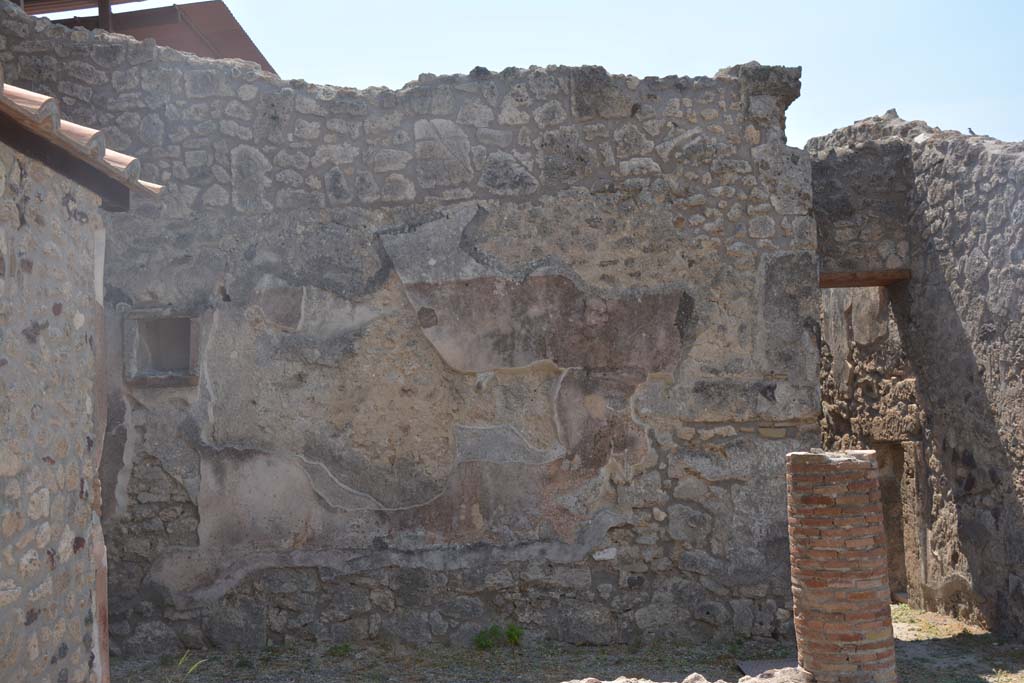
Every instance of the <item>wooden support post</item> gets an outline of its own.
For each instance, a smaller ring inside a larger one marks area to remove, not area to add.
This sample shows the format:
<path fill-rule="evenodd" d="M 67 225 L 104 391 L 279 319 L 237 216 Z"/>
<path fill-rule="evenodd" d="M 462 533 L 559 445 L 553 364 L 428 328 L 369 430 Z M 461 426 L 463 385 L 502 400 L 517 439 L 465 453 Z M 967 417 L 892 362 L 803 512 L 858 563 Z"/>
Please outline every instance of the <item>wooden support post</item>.
<path fill-rule="evenodd" d="M 111 6 L 111 0 L 99 0 L 98 5 L 98 28 L 108 31 L 113 31 L 112 13 Z"/>

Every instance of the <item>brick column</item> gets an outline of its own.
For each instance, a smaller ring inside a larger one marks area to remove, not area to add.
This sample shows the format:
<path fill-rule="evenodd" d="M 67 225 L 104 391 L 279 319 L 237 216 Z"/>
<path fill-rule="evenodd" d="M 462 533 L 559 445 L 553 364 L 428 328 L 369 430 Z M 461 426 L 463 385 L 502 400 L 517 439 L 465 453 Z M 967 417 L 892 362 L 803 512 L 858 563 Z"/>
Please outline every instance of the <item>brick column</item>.
<path fill-rule="evenodd" d="M 801 452 L 787 454 L 788 514 L 794 616 L 799 665 L 821 683 L 895 683 L 896 675 L 885 540 L 877 462 L 874 451 L 848 451 L 839 453 Z"/>

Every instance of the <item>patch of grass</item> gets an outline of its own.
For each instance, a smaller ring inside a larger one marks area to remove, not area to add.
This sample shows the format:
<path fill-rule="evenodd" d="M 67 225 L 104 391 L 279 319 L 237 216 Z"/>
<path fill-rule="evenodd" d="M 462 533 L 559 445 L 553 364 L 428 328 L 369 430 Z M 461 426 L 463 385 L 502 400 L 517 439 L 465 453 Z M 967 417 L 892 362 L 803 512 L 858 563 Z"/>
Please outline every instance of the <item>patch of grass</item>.
<path fill-rule="evenodd" d="M 493 625 L 476 634 L 473 639 L 474 646 L 479 650 L 486 651 L 492 649 L 501 642 L 503 635 L 501 630 L 497 625 Z"/>
<path fill-rule="evenodd" d="M 326 650 L 326 656 L 337 658 L 343 658 L 348 656 L 351 652 L 351 646 L 347 643 L 333 645 Z"/>
<path fill-rule="evenodd" d="M 917 612 L 907 604 L 899 604 L 892 606 L 891 610 L 893 623 L 905 623 L 909 624 L 918 623 Z"/>
<path fill-rule="evenodd" d="M 166 683 L 184 683 L 207 659 L 199 659 L 194 661 L 190 661 L 191 655 L 191 651 L 186 651 L 177 661 L 175 665 L 175 671 L 165 678 Z"/>
<path fill-rule="evenodd" d="M 726 646 L 727 652 L 734 658 L 738 658 L 743 652 L 747 642 L 741 638 L 737 638 Z"/>
<path fill-rule="evenodd" d="M 258 657 L 261 664 L 267 664 L 279 657 L 284 653 L 284 649 L 271 645 L 267 645 Z"/>
<path fill-rule="evenodd" d="M 505 637 L 508 644 L 514 647 L 518 647 L 520 645 L 524 630 L 516 624 L 512 623 L 507 626 L 505 630 Z"/>

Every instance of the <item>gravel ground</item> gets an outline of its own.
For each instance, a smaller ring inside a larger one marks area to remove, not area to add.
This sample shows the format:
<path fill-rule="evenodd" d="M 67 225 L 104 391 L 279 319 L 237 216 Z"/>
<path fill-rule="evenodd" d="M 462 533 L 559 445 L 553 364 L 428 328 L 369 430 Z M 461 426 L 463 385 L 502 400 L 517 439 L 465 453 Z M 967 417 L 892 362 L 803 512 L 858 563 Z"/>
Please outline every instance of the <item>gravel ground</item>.
<path fill-rule="evenodd" d="M 483 652 L 470 647 L 425 646 L 419 648 L 338 645 L 327 650 L 296 647 L 247 653 L 190 653 L 185 665 L 177 666 L 180 653 L 161 657 L 116 658 L 112 662 L 112 683 L 550 683 L 591 677 L 609 681 L 623 675 L 660 681 L 680 681 L 694 671 L 712 680 L 720 678 L 735 683 L 742 675 L 735 662 L 742 659 L 774 659 L 796 656 L 792 646 L 764 640 L 726 644 L 657 644 L 636 648 L 625 646 L 582 647 L 543 642 L 528 642 L 517 648 L 506 646 Z M 902 683 L 1024 683 L 1024 643 L 1005 643 L 980 629 L 968 627 L 955 620 L 898 606 L 894 608 L 898 668 Z M 206 658 L 196 669 L 188 674 L 191 663 Z"/>

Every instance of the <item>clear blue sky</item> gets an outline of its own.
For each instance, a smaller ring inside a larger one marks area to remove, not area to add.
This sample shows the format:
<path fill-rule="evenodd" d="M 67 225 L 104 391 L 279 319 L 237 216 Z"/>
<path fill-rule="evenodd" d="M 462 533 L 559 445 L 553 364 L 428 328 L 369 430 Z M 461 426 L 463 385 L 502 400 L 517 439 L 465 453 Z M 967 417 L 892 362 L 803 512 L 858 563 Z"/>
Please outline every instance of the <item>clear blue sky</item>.
<path fill-rule="evenodd" d="M 681 0 L 518 0 L 511 2 L 476 0 L 306 0 L 293 4 L 279 0 L 225 0 L 239 21 L 282 77 L 354 87 L 381 85 L 397 88 L 423 73 L 463 73 L 479 65 L 498 71 L 507 66 L 600 64 L 612 72 L 639 75 L 712 75 L 721 67 L 748 61 L 804 67 L 803 94 L 788 110 L 789 143 L 801 146 L 807 138 L 894 107 L 906 119 L 920 118 L 940 127 L 987 134 L 1007 140 L 1024 140 L 1024 0 L 934 1 L 834 1 L 737 0 L 692 2 Z M 120 10 L 171 4 L 166 0 L 149 0 Z"/>

